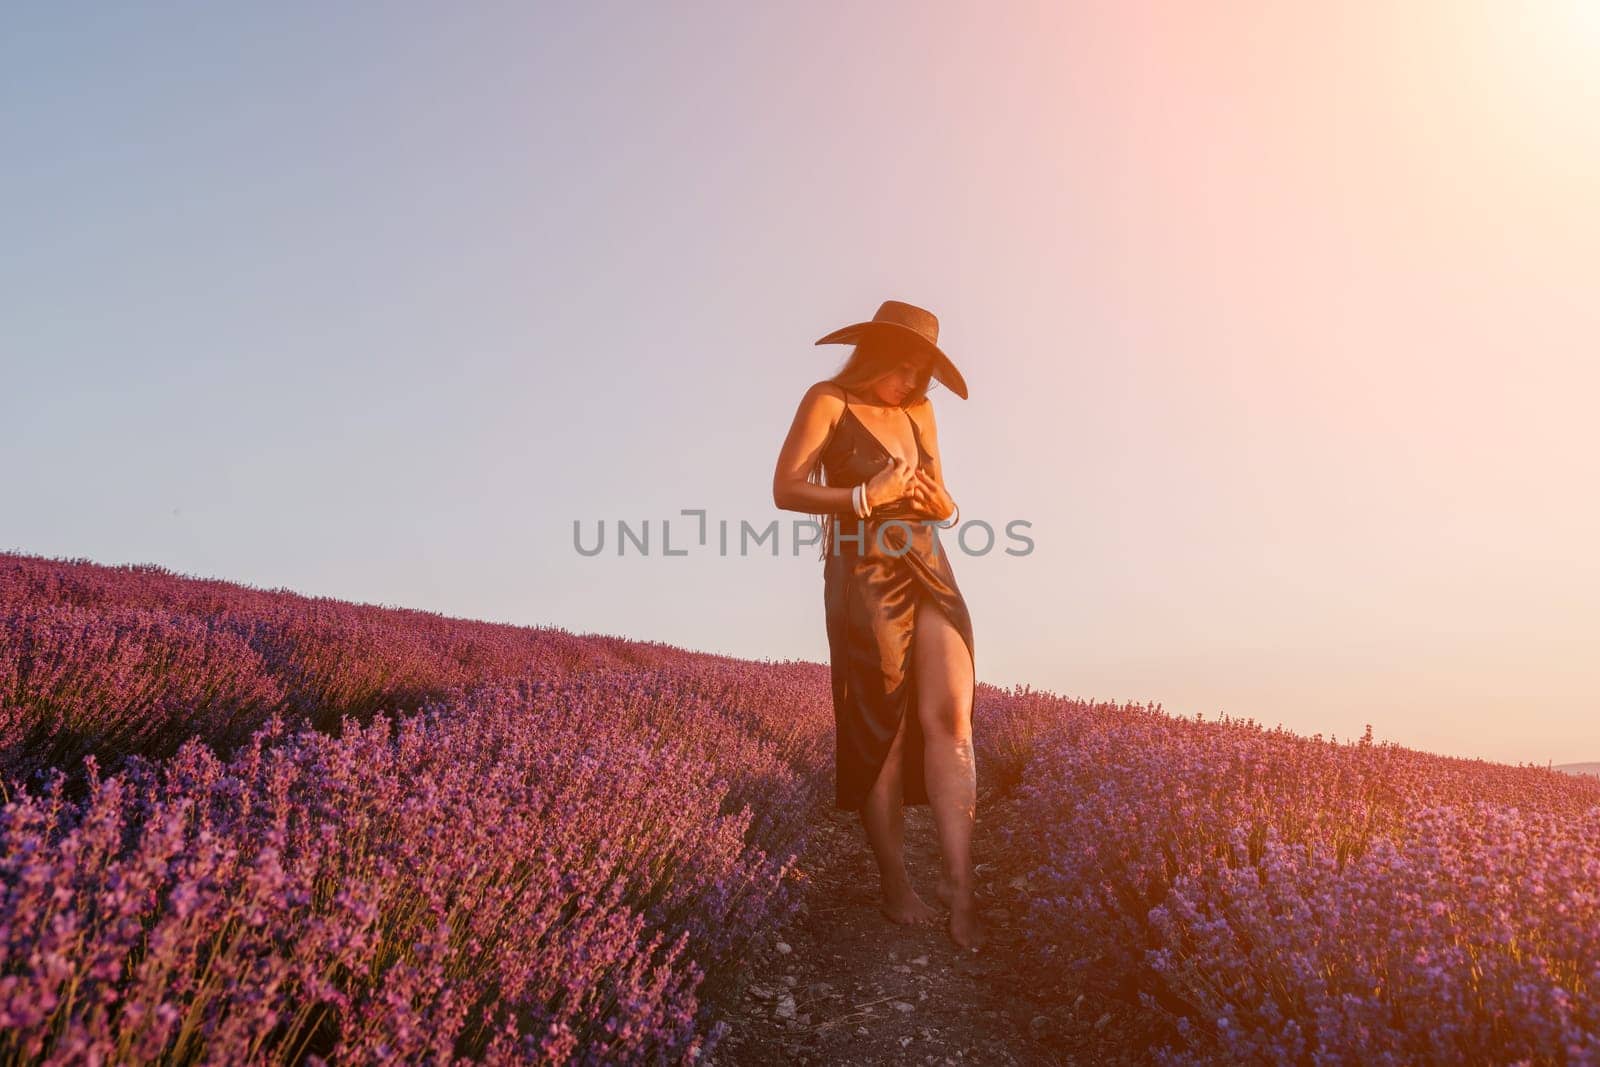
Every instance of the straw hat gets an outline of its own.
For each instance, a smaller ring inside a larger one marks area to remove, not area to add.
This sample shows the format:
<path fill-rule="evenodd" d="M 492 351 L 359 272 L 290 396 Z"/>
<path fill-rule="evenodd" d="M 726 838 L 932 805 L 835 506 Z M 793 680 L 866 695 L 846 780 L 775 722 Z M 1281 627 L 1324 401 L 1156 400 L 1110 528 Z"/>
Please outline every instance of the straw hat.
<path fill-rule="evenodd" d="M 963 400 L 969 396 L 963 376 L 937 344 L 938 324 L 936 316 L 922 308 L 896 300 L 885 300 L 871 320 L 851 324 L 833 331 L 818 340 L 814 344 L 855 343 L 875 339 L 910 342 L 913 347 L 931 353 L 934 361 L 932 375 Z"/>

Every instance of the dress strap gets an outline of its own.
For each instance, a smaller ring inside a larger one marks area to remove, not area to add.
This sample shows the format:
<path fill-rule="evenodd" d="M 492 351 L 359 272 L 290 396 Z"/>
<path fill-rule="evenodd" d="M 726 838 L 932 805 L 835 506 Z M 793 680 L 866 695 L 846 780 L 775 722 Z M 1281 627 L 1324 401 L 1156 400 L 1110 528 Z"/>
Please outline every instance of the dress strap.
<path fill-rule="evenodd" d="M 818 461 L 820 465 L 822 457 L 826 455 L 829 447 L 832 443 L 833 439 L 844 420 L 841 414 L 841 418 L 832 425 L 819 453 Z M 838 386 L 842 398 L 848 410 L 848 395 L 842 386 Z"/>

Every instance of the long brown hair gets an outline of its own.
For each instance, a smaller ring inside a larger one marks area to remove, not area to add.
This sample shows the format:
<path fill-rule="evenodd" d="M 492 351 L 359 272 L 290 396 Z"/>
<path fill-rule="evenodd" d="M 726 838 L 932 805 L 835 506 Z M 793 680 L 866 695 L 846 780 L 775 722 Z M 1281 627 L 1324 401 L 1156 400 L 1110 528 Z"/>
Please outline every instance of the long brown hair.
<path fill-rule="evenodd" d="M 842 365 L 827 381 L 846 389 L 858 391 L 894 369 L 902 359 L 914 351 L 903 346 L 879 341 L 862 341 L 853 346 L 850 354 Z M 929 360 L 918 375 L 914 387 L 900 406 L 908 409 L 920 403 L 928 393 L 933 363 Z M 837 428 L 837 422 L 807 475 L 808 483 L 827 486 L 823 458 Z M 811 515 L 824 528 L 820 558 L 825 561 L 831 550 L 833 530 L 837 517 L 830 514 Z"/>

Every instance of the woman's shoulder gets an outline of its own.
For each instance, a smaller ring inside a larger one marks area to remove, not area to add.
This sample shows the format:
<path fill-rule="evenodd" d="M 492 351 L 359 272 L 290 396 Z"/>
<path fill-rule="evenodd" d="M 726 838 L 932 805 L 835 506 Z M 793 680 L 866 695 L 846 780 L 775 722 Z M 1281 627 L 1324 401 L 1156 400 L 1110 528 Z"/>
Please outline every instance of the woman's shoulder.
<path fill-rule="evenodd" d="M 846 401 L 845 389 L 831 380 L 822 380 L 811 385 L 802 398 L 802 404 L 807 407 L 816 406 L 833 414 L 837 414 L 844 408 Z"/>

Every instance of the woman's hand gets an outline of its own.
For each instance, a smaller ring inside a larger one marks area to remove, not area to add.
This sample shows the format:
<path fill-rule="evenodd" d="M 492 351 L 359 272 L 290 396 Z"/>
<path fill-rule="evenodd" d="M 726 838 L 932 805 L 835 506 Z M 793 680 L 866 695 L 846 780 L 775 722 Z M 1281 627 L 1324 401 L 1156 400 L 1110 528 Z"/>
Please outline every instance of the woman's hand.
<path fill-rule="evenodd" d="M 925 468 L 917 468 L 910 494 L 914 505 L 919 514 L 934 520 L 942 520 L 947 518 L 954 512 L 955 504 L 942 485 L 929 474 Z"/>
<path fill-rule="evenodd" d="M 919 472 L 897 456 L 891 456 L 880 471 L 868 480 L 866 490 L 867 501 L 870 509 L 875 511 L 879 508 L 893 503 L 912 494 L 914 490 Z"/>

